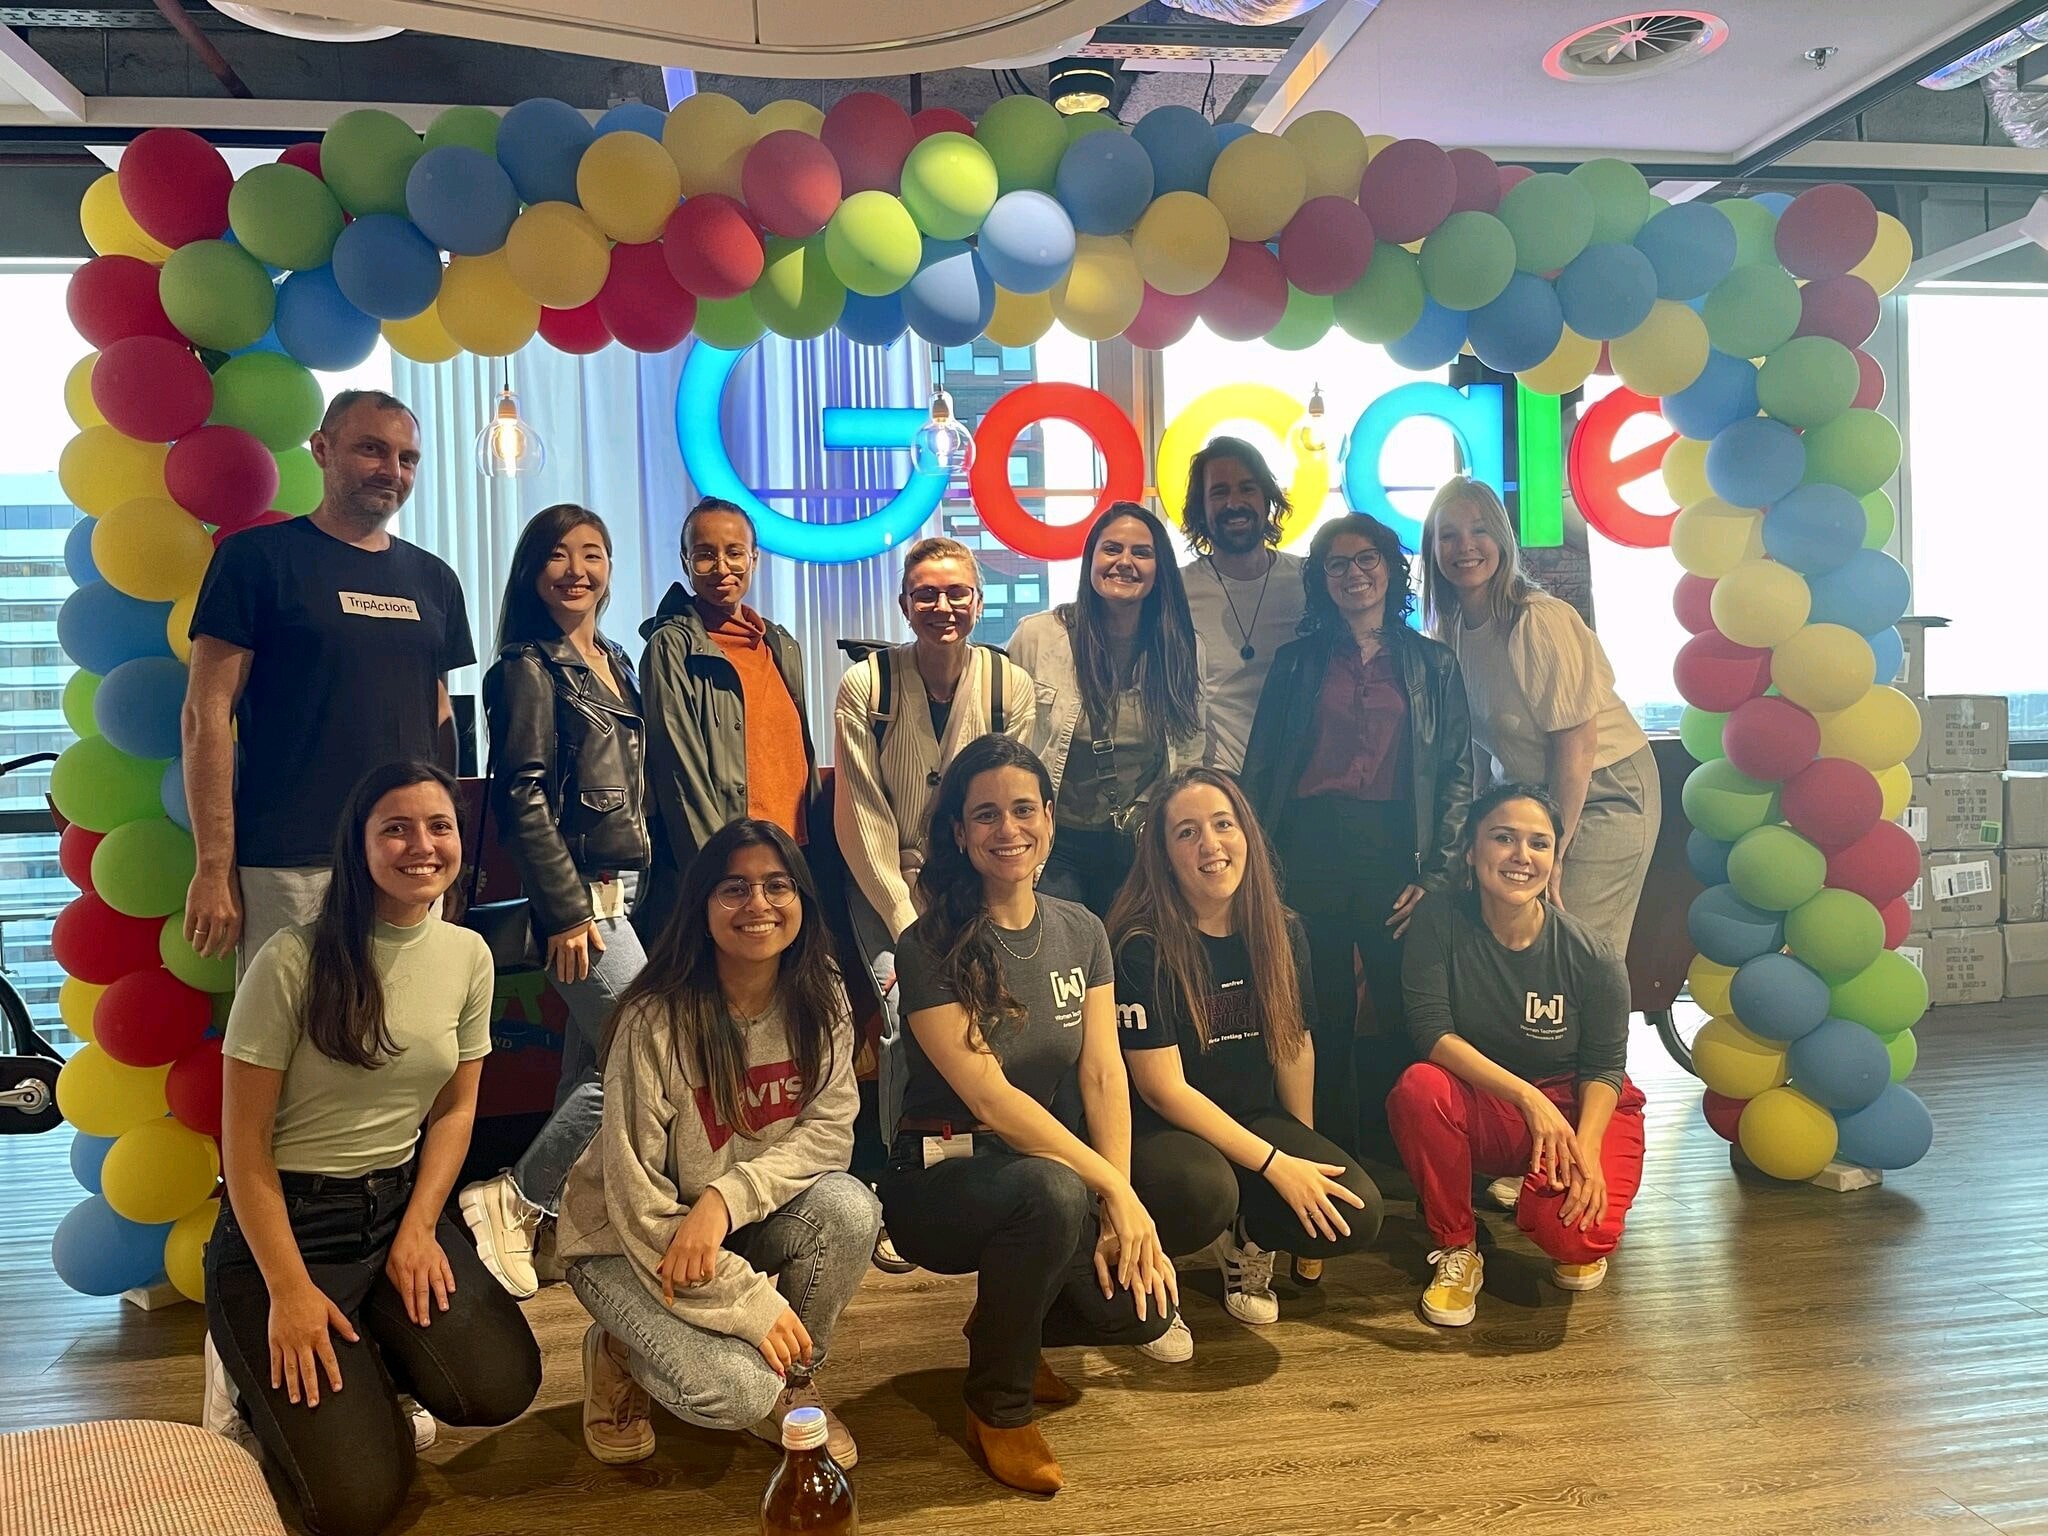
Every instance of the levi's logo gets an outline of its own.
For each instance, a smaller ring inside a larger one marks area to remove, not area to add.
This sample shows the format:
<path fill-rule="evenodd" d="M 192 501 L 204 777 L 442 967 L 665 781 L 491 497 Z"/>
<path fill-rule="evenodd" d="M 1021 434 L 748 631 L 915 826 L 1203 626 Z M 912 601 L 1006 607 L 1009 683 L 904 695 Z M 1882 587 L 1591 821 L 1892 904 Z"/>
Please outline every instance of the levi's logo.
<path fill-rule="evenodd" d="M 1065 1009 L 1083 1001 L 1086 990 L 1086 980 L 1084 968 L 1076 967 L 1064 973 L 1049 972 L 1055 1009 Z"/>
<path fill-rule="evenodd" d="M 785 1061 L 754 1066 L 747 1072 L 741 1095 L 748 1129 L 756 1133 L 773 1122 L 795 1118 L 803 1102 L 801 1081 L 793 1062 Z M 694 1097 L 710 1150 L 720 1151 L 735 1132 L 720 1119 L 708 1087 L 700 1085 L 694 1089 Z"/>
<path fill-rule="evenodd" d="M 421 616 L 416 602 L 409 598 L 341 591 L 338 595 L 343 612 L 354 616 L 419 621 Z"/>

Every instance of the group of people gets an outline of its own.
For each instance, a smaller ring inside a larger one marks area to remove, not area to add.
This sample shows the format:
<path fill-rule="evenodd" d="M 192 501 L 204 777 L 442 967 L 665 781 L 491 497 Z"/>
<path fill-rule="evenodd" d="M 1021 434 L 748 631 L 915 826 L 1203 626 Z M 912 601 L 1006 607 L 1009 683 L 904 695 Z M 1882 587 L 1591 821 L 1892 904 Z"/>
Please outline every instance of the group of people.
<path fill-rule="evenodd" d="M 184 768 L 198 858 L 184 925 L 201 953 L 238 952 L 243 974 L 225 1031 L 224 1204 L 208 1260 L 207 1423 L 255 1436 L 321 1536 L 382 1529 L 436 1424 L 502 1424 L 531 1404 L 541 1361 L 517 1303 L 538 1290 L 542 1232 L 585 1309 L 583 1438 L 609 1464 L 652 1454 L 652 1401 L 691 1424 L 776 1438 L 789 1411 L 814 1405 L 837 1321 L 874 1260 L 978 1276 L 965 1387 L 967 1440 L 1000 1482 L 1047 1494 L 1062 1478 L 1033 1410 L 1072 1399 L 1041 1351 L 1081 1342 L 1191 1358 L 1174 1261 L 1212 1251 L 1232 1316 L 1254 1327 L 1277 1320 L 1276 1256 L 1303 1286 L 1378 1233 L 1382 1198 L 1361 1160 L 1405 1166 L 1436 1247 L 1420 1311 L 1444 1327 L 1470 1322 L 1481 1287 L 1473 1180 L 1484 1175 L 1571 1290 L 1599 1285 L 1641 1173 L 1643 1099 L 1623 1074 L 1629 1001 L 1621 957 L 1658 828 L 1657 772 L 1592 632 L 1523 574 L 1510 521 L 1487 486 L 1458 478 L 1435 499 L 1419 549 L 1427 633 L 1414 627 L 1410 556 L 1383 523 L 1354 514 L 1321 523 L 1304 558 L 1279 549 L 1286 495 L 1250 444 L 1219 437 L 1191 465 L 1182 567 L 1156 514 L 1118 502 L 1090 526 L 1075 601 L 1021 622 L 1005 650 L 975 642 L 982 578 L 970 549 L 931 537 L 905 551 L 899 604 L 913 636 L 849 666 L 834 705 L 832 795 L 823 797 L 796 639 L 748 604 L 759 548 L 743 510 L 706 499 L 684 521 L 679 581 L 643 628 L 640 665 L 602 631 L 613 549 L 601 516 L 566 504 L 536 514 L 515 547 L 485 689 L 489 827 L 462 825 L 446 674 L 475 660 L 460 583 L 441 561 L 389 533 L 419 463 L 418 422 L 388 394 L 337 395 L 312 443 L 325 491 L 314 514 L 224 540 L 193 615 Z M 459 1191 L 504 935 L 449 920 L 490 837 L 519 868 L 531 945 L 569 1017 L 555 1110 L 513 1167 Z M 856 1177 L 855 1027 L 807 844 L 834 843 L 853 937 L 884 1006 L 875 1113 L 883 1159 Z M 831 1454 L 852 1465 L 856 1442 L 828 1410 Z"/>

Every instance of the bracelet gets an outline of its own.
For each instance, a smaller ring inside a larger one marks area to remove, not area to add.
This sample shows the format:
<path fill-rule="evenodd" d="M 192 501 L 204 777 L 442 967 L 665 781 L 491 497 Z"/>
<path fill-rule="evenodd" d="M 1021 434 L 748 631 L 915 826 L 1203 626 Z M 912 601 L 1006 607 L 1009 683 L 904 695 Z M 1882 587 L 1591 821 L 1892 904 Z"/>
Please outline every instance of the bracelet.
<path fill-rule="evenodd" d="M 1260 1175 L 1264 1175 L 1277 1155 L 1279 1150 L 1276 1144 L 1269 1144 L 1269 1151 L 1266 1158 L 1257 1171 Z"/>

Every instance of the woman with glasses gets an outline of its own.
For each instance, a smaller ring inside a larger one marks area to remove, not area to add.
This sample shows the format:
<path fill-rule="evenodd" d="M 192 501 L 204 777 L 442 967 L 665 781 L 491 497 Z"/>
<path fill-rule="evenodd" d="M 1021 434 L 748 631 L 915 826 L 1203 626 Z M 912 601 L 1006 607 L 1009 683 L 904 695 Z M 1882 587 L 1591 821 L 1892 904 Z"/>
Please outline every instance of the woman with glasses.
<path fill-rule="evenodd" d="M 1058 831 L 1039 884 L 1044 893 L 1079 902 L 1104 916 L 1133 863 L 1144 811 L 1157 785 L 1173 772 L 1199 762 L 1203 753 L 1202 647 L 1193 629 L 1179 567 L 1171 556 L 1166 528 L 1154 514 L 1132 502 L 1114 504 L 1089 529 L 1081 557 L 1085 578 L 1073 603 L 1023 619 L 1010 642 L 1010 654 L 1035 680 L 1036 705 L 1032 743 L 1054 780 Z"/>
<path fill-rule="evenodd" d="M 604 1046 L 605 1112 L 599 1136 L 575 1168 L 564 1196 L 559 1238 L 571 1285 L 595 1320 L 583 1338 L 585 1447 L 601 1463 L 642 1461 L 656 1448 L 649 1399 L 698 1427 L 748 1432 L 779 1446 L 783 1419 L 798 1406 L 822 1407 L 813 1381 L 826 1362 L 836 1321 L 863 1280 L 880 1220 L 874 1195 L 848 1172 L 857 1104 L 850 1015 L 810 871 L 786 832 L 774 823 L 747 818 L 715 832 L 683 875 L 677 910 L 609 1025 Z M 858 1456 L 851 1434 L 827 1410 L 827 1448 L 843 1467 Z"/>
<path fill-rule="evenodd" d="M 1466 701 L 1455 656 L 1440 642 L 1418 635 L 1403 622 L 1413 607 L 1409 561 L 1393 531 L 1373 518 L 1353 513 L 1326 521 L 1314 536 L 1304 570 L 1305 606 L 1301 637 L 1280 650 L 1262 694 L 1243 776 L 1254 807 L 1274 834 L 1288 901 L 1307 927 L 1316 996 L 1316 1126 L 1360 1153 L 1389 1156 L 1384 1099 L 1410 1056 L 1402 1014 L 1400 940 L 1419 903 L 1448 884 L 1471 791 Z M 1373 1014 L 1361 1023 L 1357 978 L 1361 969 Z"/>

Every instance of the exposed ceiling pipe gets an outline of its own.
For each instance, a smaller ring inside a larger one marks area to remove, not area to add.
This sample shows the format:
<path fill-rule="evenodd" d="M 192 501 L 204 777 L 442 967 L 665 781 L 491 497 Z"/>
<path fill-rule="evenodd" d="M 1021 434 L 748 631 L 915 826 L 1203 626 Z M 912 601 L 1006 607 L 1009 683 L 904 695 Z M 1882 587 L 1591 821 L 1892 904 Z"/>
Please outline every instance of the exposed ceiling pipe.
<path fill-rule="evenodd" d="M 1265 26 L 1293 20 L 1318 7 L 1325 0 L 1162 0 L 1169 7 L 1212 21 L 1247 26 Z"/>
<path fill-rule="evenodd" d="M 253 93 L 229 64 L 212 40 L 206 37 L 184 7 L 181 0 L 154 0 L 157 9 L 230 96 L 242 99 L 253 99 Z"/>
<path fill-rule="evenodd" d="M 2048 12 L 2044 12 L 1921 80 L 1919 85 L 1934 90 L 1952 90 L 1984 78 L 1994 70 L 2014 62 L 2048 43 Z"/>
<path fill-rule="evenodd" d="M 2016 66 L 2009 64 L 1998 68 L 1984 78 L 1983 87 L 1991 115 L 2013 144 L 2024 149 L 2048 148 L 2048 96 L 2021 88 Z"/>

